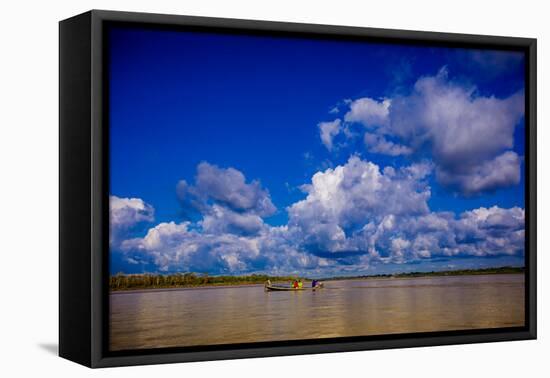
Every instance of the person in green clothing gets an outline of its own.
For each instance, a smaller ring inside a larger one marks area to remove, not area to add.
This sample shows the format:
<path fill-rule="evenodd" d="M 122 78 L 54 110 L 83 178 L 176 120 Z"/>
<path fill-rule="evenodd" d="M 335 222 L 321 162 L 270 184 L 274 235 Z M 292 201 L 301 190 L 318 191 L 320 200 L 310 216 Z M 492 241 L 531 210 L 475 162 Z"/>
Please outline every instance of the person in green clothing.
<path fill-rule="evenodd" d="M 303 288 L 303 282 L 300 280 L 298 283 L 298 288 L 301 289 Z"/>

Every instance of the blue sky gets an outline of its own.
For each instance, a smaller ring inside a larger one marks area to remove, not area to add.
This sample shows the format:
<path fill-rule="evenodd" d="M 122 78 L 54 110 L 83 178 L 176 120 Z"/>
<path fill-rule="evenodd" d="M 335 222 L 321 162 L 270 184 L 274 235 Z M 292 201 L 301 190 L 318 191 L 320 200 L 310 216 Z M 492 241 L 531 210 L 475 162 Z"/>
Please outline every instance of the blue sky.
<path fill-rule="evenodd" d="M 110 33 L 111 257 L 111 272 L 182 271 L 234 274 L 257 272 L 327 275 L 523 264 L 524 153 L 523 56 L 519 53 L 292 38 L 114 28 Z"/>

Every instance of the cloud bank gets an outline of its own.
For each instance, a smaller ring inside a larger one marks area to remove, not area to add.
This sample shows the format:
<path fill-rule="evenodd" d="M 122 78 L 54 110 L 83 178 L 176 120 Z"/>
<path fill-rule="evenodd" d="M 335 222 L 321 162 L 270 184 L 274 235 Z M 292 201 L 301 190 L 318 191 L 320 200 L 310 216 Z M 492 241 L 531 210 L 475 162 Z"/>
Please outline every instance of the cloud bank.
<path fill-rule="evenodd" d="M 254 181 L 246 183 L 245 176 L 239 171 L 233 168 L 223 169 L 203 161 L 197 167 L 197 172 L 194 185 L 189 185 L 185 180 L 181 180 L 177 185 L 177 191 L 179 197 L 185 205 L 200 211 L 204 211 L 205 207 L 209 207 L 213 204 L 217 204 L 237 212 L 244 212 L 256 214 L 260 216 L 268 216 L 273 214 L 276 210 L 270 198 L 269 192 L 261 187 L 259 181 Z"/>
<path fill-rule="evenodd" d="M 110 244 L 116 243 L 120 237 L 141 223 L 149 223 L 154 221 L 154 208 L 139 198 L 122 198 L 112 195 L 109 197 L 110 211 Z"/>
<path fill-rule="evenodd" d="M 436 176 L 439 183 L 465 196 L 472 196 L 518 184 L 520 179 L 520 168 L 521 158 L 513 151 L 515 128 L 524 116 L 524 94 L 523 89 L 505 98 L 479 95 L 476 87 L 451 81 L 447 70 L 445 66 L 434 76 L 419 77 L 410 93 L 389 99 L 379 100 L 369 98 L 359 98 L 349 103 L 349 109 L 344 118 L 345 122 L 361 124 L 365 128 L 364 135 L 365 146 L 368 152 L 392 156 L 407 155 L 417 152 L 428 150 L 436 166 Z M 336 137 L 343 127 L 330 133 L 332 139 Z"/>
<path fill-rule="evenodd" d="M 365 271 L 373 262 L 403 264 L 436 257 L 518 255 L 523 254 L 524 234 L 524 210 L 517 207 L 506 209 L 495 206 L 488 208 L 483 207 L 461 213 L 431 211 L 428 203 L 431 195 L 428 177 L 433 174 L 434 166 L 428 162 L 417 163 L 397 169 L 389 166 L 383 168 L 354 155 L 344 164 L 314 174 L 310 182 L 301 187 L 306 197 L 288 207 L 288 225 L 274 227 L 263 221 L 275 210 L 268 193 L 257 181 L 247 182 L 243 173 L 233 168 L 223 169 L 207 163 L 200 163 L 194 185 L 184 184 L 183 199 L 191 195 L 194 201 L 182 202 L 199 210 L 201 217 L 195 222 L 163 222 L 149 229 L 143 237 L 126 239 L 121 243 L 120 252 L 130 259 L 155 266 L 161 272 L 186 271 L 234 274 L 256 272 L 268 272 L 272 274 L 304 273 L 322 275 L 330 272 Z M 144 214 L 145 202 L 133 198 L 131 202 Z M 229 189 L 225 193 L 218 190 L 222 183 Z M 138 219 L 150 220 L 149 215 L 140 215 Z"/>
<path fill-rule="evenodd" d="M 495 205 L 460 211 L 436 211 L 431 209 L 432 185 L 465 199 L 520 184 L 522 158 L 514 149 L 514 134 L 524 115 L 524 94 L 522 90 L 502 98 L 481 94 L 475 86 L 451 80 L 445 66 L 436 75 L 419 77 L 411 89 L 387 98 L 362 98 L 341 101 L 329 113 L 337 119 L 317 124 L 321 144 L 331 153 L 341 154 L 345 149 L 337 142 L 361 136 L 361 151 L 350 152 L 348 160 L 337 164 L 330 160 L 300 186 L 303 196 L 286 207 L 287 223 L 275 227 L 267 220 L 277 212 L 269 192 L 260 181 L 247 179 L 244 173 L 233 167 L 220 167 L 205 161 L 197 165 L 195 178 L 178 181 L 176 191 L 184 216 L 184 221 L 165 221 L 154 225 L 154 208 L 141 199 L 111 196 L 111 249 L 133 264 L 140 264 L 161 272 L 207 272 L 213 274 L 241 274 L 250 273 L 326 275 L 363 272 L 374 264 L 406 264 L 455 257 L 523 256 L 525 240 L 525 211 L 519 207 L 504 208 Z M 398 162 L 399 166 L 377 164 L 363 157 L 365 152 L 386 157 L 380 161 Z M 141 234 L 136 233 L 145 224 L 150 228 Z M 501 60 L 500 54 L 488 58 Z"/>

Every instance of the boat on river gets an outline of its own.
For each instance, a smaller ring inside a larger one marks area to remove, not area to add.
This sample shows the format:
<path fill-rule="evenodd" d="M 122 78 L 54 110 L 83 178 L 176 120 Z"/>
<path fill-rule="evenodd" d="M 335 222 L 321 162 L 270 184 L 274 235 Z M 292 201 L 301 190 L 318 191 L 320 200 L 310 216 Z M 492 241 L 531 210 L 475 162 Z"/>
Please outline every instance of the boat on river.
<path fill-rule="evenodd" d="M 309 290 L 314 291 L 322 289 L 324 287 L 322 283 L 320 283 L 314 287 L 300 287 L 296 288 L 287 286 L 279 285 L 274 285 L 266 283 L 264 287 L 266 292 L 267 291 L 305 291 Z"/>

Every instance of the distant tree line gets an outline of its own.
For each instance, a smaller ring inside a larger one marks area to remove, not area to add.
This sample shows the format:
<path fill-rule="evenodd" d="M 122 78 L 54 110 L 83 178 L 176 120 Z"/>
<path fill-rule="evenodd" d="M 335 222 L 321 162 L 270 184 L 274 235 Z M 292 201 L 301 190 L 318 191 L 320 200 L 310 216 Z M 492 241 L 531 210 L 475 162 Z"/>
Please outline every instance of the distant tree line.
<path fill-rule="evenodd" d="M 504 267 L 473 269 L 450 270 L 440 271 L 418 272 L 407 272 L 387 274 L 366 275 L 356 276 L 345 276 L 324 278 L 320 280 L 335 280 L 358 279 L 381 278 L 396 278 L 417 277 L 440 276 L 449 276 L 472 275 L 501 274 L 508 274 L 525 273 L 525 267 L 516 267 L 506 266 Z"/>
<path fill-rule="evenodd" d="M 138 289 L 161 288 L 178 288 L 217 285 L 234 285 L 257 284 L 262 284 L 269 280 L 273 282 L 286 282 L 298 279 L 304 281 L 308 279 L 295 276 L 272 276 L 260 274 L 245 275 L 241 276 L 221 275 L 211 276 L 207 274 L 187 273 L 163 274 L 126 274 L 121 273 L 110 276 L 109 285 L 110 290 L 123 290 Z"/>
<path fill-rule="evenodd" d="M 263 274 L 256 274 L 236 276 L 230 275 L 219 275 L 211 276 L 207 274 L 187 273 L 161 274 L 127 274 L 120 273 L 110 276 L 109 283 L 109 288 L 114 291 L 119 290 L 145 289 L 160 288 L 183 288 L 187 287 L 233 285 L 262 284 L 269 280 L 273 282 L 290 282 L 295 280 L 312 281 L 308 278 L 295 276 L 271 276 Z M 424 272 L 414 272 L 387 274 L 366 275 L 356 276 L 346 276 L 322 278 L 321 281 L 358 279 L 419 277 L 440 276 L 476 275 L 489 274 L 507 274 L 524 273 L 525 267 L 516 267 L 504 266 L 506 267 L 475 269 L 468 269 Z"/>

